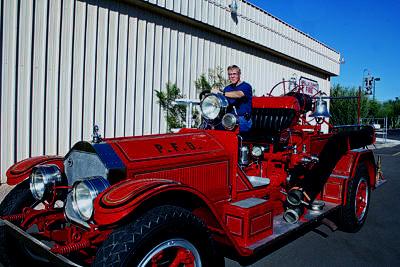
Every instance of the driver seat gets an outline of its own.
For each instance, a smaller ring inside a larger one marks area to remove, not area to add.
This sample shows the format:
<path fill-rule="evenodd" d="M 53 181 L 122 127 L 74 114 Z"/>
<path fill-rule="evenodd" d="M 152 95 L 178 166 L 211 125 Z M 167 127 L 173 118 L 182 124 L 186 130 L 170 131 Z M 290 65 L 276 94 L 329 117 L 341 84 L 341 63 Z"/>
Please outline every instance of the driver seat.
<path fill-rule="evenodd" d="M 261 97 L 253 97 L 252 102 L 252 127 L 250 131 L 241 135 L 244 141 L 274 143 L 279 141 L 280 133 L 284 130 L 294 125 L 296 125 L 300 114 L 300 106 L 296 97 L 292 96 L 268 97 L 263 96 Z"/>

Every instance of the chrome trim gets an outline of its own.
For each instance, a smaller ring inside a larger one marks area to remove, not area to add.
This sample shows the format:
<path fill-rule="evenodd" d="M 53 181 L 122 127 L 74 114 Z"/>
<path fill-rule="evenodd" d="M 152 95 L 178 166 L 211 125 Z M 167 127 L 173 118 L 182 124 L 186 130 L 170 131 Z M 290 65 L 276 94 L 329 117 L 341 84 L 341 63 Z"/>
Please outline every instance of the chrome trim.
<path fill-rule="evenodd" d="M 360 216 L 359 218 L 357 215 L 357 210 L 355 210 L 355 215 L 357 218 L 358 222 L 360 222 L 365 218 L 365 214 L 367 210 L 369 202 L 369 187 L 368 182 L 366 178 L 362 177 L 359 181 L 357 185 L 357 187 L 355 195 L 356 196 L 355 201 L 355 209 L 357 209 L 357 198 L 359 187 L 362 182 L 365 182 L 366 186 L 366 192 L 365 203 L 366 203 L 365 207 L 364 207 L 361 215 Z"/>
<path fill-rule="evenodd" d="M 237 124 L 238 122 L 236 116 L 230 113 L 228 113 L 224 115 L 222 119 L 222 124 L 225 129 L 229 130 L 233 130 Z"/>
<path fill-rule="evenodd" d="M 344 179 L 348 179 L 349 177 L 350 176 L 345 176 L 341 175 L 331 174 L 330 177 Z"/>
<path fill-rule="evenodd" d="M 62 175 L 61 171 L 57 165 L 53 164 L 45 164 L 43 165 L 38 165 L 33 168 L 30 177 L 30 190 L 34 198 L 38 200 L 44 200 L 49 193 L 53 185 L 67 185 L 67 179 Z M 36 179 L 38 171 L 42 177 L 44 190 L 42 196 L 40 196 L 36 187 L 37 186 Z"/>
<path fill-rule="evenodd" d="M 220 94 L 208 94 L 200 103 L 201 115 L 207 120 L 211 120 L 211 121 L 221 117 L 225 114 L 227 109 L 229 105 L 229 103 L 227 99 L 224 95 Z M 204 114 L 203 109 L 203 104 L 206 99 L 210 97 L 214 97 L 217 98 L 218 106 L 215 107 L 219 109 L 219 111 L 216 117 L 214 118 L 209 117 Z"/>
<path fill-rule="evenodd" d="M 68 154 L 64 161 L 64 165 L 65 173 L 68 179 L 68 185 L 71 186 L 77 182 L 85 179 L 85 177 L 91 177 L 95 176 L 108 177 L 108 170 L 97 153 L 95 152 L 89 152 L 80 150 L 76 150 L 72 149 Z"/>
<path fill-rule="evenodd" d="M 110 186 L 110 183 L 105 178 L 101 177 L 87 177 L 83 180 L 75 183 L 72 191 L 68 194 L 66 202 L 65 210 L 65 214 L 66 218 L 70 220 L 78 223 L 86 227 L 90 227 L 88 223 L 92 218 L 90 218 L 87 220 L 81 215 L 78 207 L 76 202 L 75 195 L 76 186 L 80 183 L 84 183 L 88 189 L 92 200 L 92 205 L 95 198 L 102 192 Z M 93 216 L 94 209 L 93 211 L 91 216 Z"/>
<path fill-rule="evenodd" d="M 159 253 L 165 249 L 172 247 L 179 247 L 184 248 L 188 250 L 192 253 L 195 258 L 195 262 L 194 266 L 197 267 L 201 267 L 202 265 L 200 258 L 200 255 L 198 251 L 194 245 L 188 241 L 184 239 L 171 239 L 161 243 L 155 247 L 148 253 L 145 256 L 142 260 L 138 265 L 138 267 L 145 267 L 152 259 L 155 255 Z"/>

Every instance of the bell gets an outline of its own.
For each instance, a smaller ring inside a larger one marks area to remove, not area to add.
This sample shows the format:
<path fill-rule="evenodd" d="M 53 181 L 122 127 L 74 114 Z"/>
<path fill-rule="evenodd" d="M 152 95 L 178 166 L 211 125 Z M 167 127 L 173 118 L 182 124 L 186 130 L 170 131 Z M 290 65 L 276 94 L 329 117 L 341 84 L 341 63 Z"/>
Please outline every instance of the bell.
<path fill-rule="evenodd" d="M 314 112 L 311 115 L 310 113 L 310 117 L 324 117 L 326 118 L 331 116 L 328 110 L 327 103 L 327 101 L 326 101 L 321 98 L 318 98 L 320 99 L 316 100 Z"/>

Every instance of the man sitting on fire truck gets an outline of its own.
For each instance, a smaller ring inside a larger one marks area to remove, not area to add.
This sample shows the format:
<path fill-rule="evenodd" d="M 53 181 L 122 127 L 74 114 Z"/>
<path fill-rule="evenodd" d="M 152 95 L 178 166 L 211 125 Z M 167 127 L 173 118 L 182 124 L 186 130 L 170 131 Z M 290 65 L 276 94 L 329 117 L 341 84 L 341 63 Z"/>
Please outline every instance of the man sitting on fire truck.
<path fill-rule="evenodd" d="M 248 132 L 251 128 L 252 124 L 251 118 L 252 100 L 252 88 L 250 84 L 246 82 L 241 80 L 241 72 L 240 68 L 236 65 L 232 65 L 227 68 L 229 82 L 230 80 L 231 84 L 225 87 L 223 91 L 224 96 L 227 97 L 232 110 L 229 112 L 238 116 L 240 133 Z M 212 92 L 215 93 L 219 93 L 213 89 Z"/>

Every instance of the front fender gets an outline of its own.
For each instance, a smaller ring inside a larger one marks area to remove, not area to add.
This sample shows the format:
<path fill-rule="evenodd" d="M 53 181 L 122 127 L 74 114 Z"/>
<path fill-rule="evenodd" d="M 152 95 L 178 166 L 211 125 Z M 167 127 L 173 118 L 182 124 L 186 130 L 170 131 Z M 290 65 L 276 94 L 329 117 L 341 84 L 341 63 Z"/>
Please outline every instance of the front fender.
<path fill-rule="evenodd" d="M 133 213 L 136 208 L 146 201 L 162 193 L 170 191 L 183 191 L 193 194 L 204 201 L 208 205 L 211 210 L 213 210 L 208 200 L 199 192 L 191 188 L 181 184 L 175 181 L 163 179 L 141 179 L 137 180 L 130 179 L 121 182 L 109 188 L 97 197 L 94 202 L 94 220 L 97 225 L 108 225 L 115 224 L 125 218 L 132 213 Z"/>
<path fill-rule="evenodd" d="M 42 164 L 54 164 L 58 166 L 62 172 L 64 168 L 63 161 L 64 158 L 60 156 L 35 156 L 37 157 L 32 157 L 18 162 L 13 165 L 8 169 L 6 173 L 7 179 L 7 185 L 14 185 L 18 184 L 28 178 L 31 173 L 32 168 L 37 165 Z"/>

